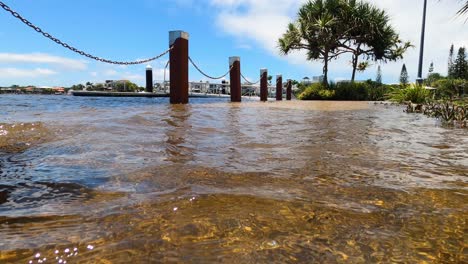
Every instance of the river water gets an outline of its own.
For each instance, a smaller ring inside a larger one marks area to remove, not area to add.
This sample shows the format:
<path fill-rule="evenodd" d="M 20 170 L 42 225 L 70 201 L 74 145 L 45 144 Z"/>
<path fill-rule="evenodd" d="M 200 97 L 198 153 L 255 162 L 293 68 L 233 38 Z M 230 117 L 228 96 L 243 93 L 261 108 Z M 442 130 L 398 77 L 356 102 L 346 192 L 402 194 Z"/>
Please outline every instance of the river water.
<path fill-rule="evenodd" d="M 405 114 L 402 107 L 360 102 L 248 102 L 233 104 L 224 99 L 193 99 L 190 105 L 169 106 L 167 99 L 130 98 L 84 98 L 60 96 L 1 95 L 0 100 L 0 263 L 283 263 L 467 263 L 468 175 L 468 130 L 441 127 L 436 120 L 419 115 Z"/>

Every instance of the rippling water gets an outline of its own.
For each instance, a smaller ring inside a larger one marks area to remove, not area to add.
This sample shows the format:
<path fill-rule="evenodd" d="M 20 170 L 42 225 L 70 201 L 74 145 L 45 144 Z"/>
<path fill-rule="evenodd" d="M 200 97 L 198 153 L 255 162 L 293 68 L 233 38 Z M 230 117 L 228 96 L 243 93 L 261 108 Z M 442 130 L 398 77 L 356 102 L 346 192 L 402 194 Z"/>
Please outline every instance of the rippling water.
<path fill-rule="evenodd" d="M 166 99 L 130 98 L 84 98 L 60 96 L 0 96 L 0 263 L 141 263 L 158 262 L 207 263 L 272 263 L 276 262 L 329 263 L 467 263 L 468 131 L 461 129 L 445 129 L 433 119 L 403 113 L 403 108 L 363 102 L 282 102 L 233 104 L 224 99 L 199 99 L 186 106 L 171 106 Z"/>

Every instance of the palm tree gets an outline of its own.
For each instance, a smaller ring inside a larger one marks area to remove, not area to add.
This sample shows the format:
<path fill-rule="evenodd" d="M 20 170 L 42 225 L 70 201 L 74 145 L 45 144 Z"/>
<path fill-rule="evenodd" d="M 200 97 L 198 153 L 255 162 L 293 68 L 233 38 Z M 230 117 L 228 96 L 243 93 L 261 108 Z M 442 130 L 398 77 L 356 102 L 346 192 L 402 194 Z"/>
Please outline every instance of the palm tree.
<path fill-rule="evenodd" d="M 311 0 L 301 7 L 298 13 L 298 20 L 294 23 L 290 23 L 286 32 L 278 41 L 278 45 L 281 53 L 286 55 L 295 50 L 307 50 L 307 60 L 320 60 L 324 62 L 323 73 L 323 83 L 328 86 L 328 62 L 344 53 L 338 49 L 340 45 L 339 40 L 345 36 L 346 29 L 340 21 L 340 14 L 343 8 L 343 0 Z"/>
<path fill-rule="evenodd" d="M 457 14 L 461 15 L 466 14 L 468 14 L 468 2 L 467 0 L 463 7 L 459 10 Z"/>
<path fill-rule="evenodd" d="M 410 47 L 410 43 L 403 43 L 394 29 L 389 24 L 389 18 L 385 11 L 379 9 L 371 4 L 355 0 L 311 0 L 299 9 L 297 22 L 289 24 L 287 31 L 278 41 L 280 52 L 286 55 L 295 50 L 307 50 L 307 60 L 320 60 L 324 62 L 323 73 L 323 83 L 328 86 L 328 62 L 342 54 L 349 52 L 353 54 L 353 70 L 352 79 L 354 82 L 356 71 L 363 71 L 369 66 L 368 62 L 359 63 L 359 57 L 364 56 L 368 59 L 387 61 L 400 59 L 405 51 Z"/>
<path fill-rule="evenodd" d="M 369 3 L 353 0 L 347 0 L 347 11 L 343 15 L 345 25 L 351 25 L 352 30 L 348 32 L 348 37 L 342 42 L 342 48 L 352 53 L 352 64 L 353 68 L 351 81 L 355 80 L 356 71 L 364 71 L 369 65 L 368 61 L 359 63 L 359 57 L 364 56 L 368 59 L 372 59 L 376 61 L 394 61 L 402 58 L 404 53 L 412 45 L 408 42 L 404 43 L 400 40 L 399 36 L 390 24 L 390 20 L 386 12 Z"/>

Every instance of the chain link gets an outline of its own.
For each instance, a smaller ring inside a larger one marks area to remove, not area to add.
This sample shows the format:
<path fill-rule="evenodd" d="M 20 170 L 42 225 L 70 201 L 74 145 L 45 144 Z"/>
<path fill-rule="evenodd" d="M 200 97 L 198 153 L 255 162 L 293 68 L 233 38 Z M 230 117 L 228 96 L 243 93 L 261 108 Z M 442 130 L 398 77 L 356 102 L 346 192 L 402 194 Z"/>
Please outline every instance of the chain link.
<path fill-rule="evenodd" d="M 258 84 L 261 80 L 262 79 L 257 80 L 259 81 L 253 82 L 248 81 L 246 77 L 241 73 L 241 76 L 247 84 L 252 85 Z"/>
<path fill-rule="evenodd" d="M 189 56 L 189 60 L 192 64 L 201 74 L 210 79 L 216 80 L 221 79 L 225 77 L 229 74 L 233 67 L 233 65 L 232 65 L 227 73 L 219 77 L 213 77 L 207 74 L 201 70 L 199 66 L 195 64 L 193 60 Z"/>
<path fill-rule="evenodd" d="M 6 11 L 12 14 L 12 16 L 18 19 L 31 28 L 45 37 L 62 46 L 74 52 L 91 59 L 102 62 L 111 64 L 124 65 L 134 65 L 147 63 L 158 59 L 162 57 L 171 51 L 173 47 L 172 46 L 167 50 L 159 55 L 151 58 L 129 62 L 115 61 L 110 60 L 98 57 L 85 52 L 78 49 L 56 38 L 50 34 L 44 31 L 40 28 L 21 16 L 20 14 L 14 11 L 7 5 L 0 1 L 0 6 Z"/>

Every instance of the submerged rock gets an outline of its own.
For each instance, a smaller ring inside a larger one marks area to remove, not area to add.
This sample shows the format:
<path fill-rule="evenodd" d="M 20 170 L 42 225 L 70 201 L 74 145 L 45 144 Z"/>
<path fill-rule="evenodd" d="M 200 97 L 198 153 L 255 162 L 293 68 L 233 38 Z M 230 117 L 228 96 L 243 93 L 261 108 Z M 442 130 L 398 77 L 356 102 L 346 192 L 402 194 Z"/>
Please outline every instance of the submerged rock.
<path fill-rule="evenodd" d="M 0 123 L 0 153 L 16 153 L 24 151 L 33 146 L 49 141 L 54 137 L 51 131 L 47 128 L 41 123 L 22 123 L 10 124 Z"/>
<path fill-rule="evenodd" d="M 8 202 L 8 192 L 6 191 L 0 191 L 0 204 L 2 204 Z"/>

